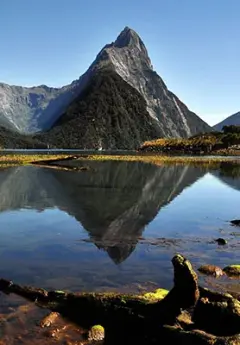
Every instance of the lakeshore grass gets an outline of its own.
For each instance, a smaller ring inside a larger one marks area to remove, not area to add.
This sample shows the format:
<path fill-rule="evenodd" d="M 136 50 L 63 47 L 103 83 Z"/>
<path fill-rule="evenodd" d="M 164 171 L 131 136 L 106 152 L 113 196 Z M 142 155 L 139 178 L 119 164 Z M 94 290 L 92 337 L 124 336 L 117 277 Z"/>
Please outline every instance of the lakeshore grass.
<path fill-rule="evenodd" d="M 47 154 L 33 155 L 9 154 L 0 156 L 0 167 L 2 168 L 14 166 L 19 165 L 28 165 L 35 164 L 47 166 L 51 164 L 58 162 L 60 168 L 61 164 L 64 165 L 64 162 L 68 161 L 69 168 L 71 165 L 71 160 L 75 166 L 83 161 L 112 161 L 139 162 L 148 163 L 156 165 L 169 164 L 191 164 L 205 166 L 218 164 L 224 162 L 230 162 L 239 165 L 240 163 L 240 159 L 228 157 L 218 156 L 206 157 L 208 156 L 174 156 L 146 154 L 128 155 L 104 155 L 94 154 L 88 155 L 82 154 L 78 155 L 60 154 Z"/>
<path fill-rule="evenodd" d="M 205 165 L 224 162 L 231 162 L 236 164 L 240 164 L 240 159 L 228 157 L 219 157 L 215 156 L 213 157 L 199 156 L 195 157 L 185 156 L 175 156 L 153 155 L 149 154 L 149 155 L 143 154 L 145 155 L 101 155 L 95 154 L 97 155 L 90 155 L 78 157 L 78 160 L 99 161 L 136 161 L 158 165 L 167 164 L 192 164 L 190 163 Z"/>
<path fill-rule="evenodd" d="M 3 166 L 22 165 L 27 165 L 32 163 L 45 161 L 62 160 L 69 158 L 72 155 L 60 154 L 49 154 L 43 155 L 45 154 L 38 155 L 34 155 L 28 154 L 30 155 L 16 154 L 9 154 L 5 155 L 0 155 L 0 165 Z"/>

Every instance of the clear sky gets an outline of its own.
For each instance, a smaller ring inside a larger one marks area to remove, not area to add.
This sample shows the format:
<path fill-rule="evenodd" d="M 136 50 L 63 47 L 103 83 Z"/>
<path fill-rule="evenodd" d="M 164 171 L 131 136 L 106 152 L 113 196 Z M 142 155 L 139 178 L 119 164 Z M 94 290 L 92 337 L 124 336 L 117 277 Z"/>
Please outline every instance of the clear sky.
<path fill-rule="evenodd" d="M 11 84 L 28 86 L 46 84 L 50 86 L 61 86 L 68 83 L 77 78 L 86 70 L 101 48 L 107 43 L 112 42 L 124 27 L 128 26 L 137 31 L 143 40 L 147 48 L 155 70 L 163 78 L 169 89 L 175 93 L 191 110 L 195 112 L 210 124 L 215 124 L 224 118 L 240 110 L 240 70 L 239 66 L 240 52 L 240 0 L 80 0 L 0 0 L 0 81 Z"/>

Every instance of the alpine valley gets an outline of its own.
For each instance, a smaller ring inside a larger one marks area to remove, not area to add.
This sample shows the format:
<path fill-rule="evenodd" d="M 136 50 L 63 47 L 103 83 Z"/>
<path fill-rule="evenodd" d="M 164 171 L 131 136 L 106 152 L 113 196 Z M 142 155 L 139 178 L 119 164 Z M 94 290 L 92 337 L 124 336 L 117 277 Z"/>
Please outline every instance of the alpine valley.
<path fill-rule="evenodd" d="M 211 131 L 211 127 L 195 114 L 189 110 L 185 104 L 169 90 L 161 78 L 153 69 L 146 47 L 136 32 L 130 28 L 126 27 L 113 43 L 107 45 L 100 51 L 95 60 L 81 77 L 70 84 L 61 88 L 54 88 L 43 85 L 29 88 L 0 83 L 0 146 L 4 148 L 28 148 L 33 147 L 70 148 L 81 148 L 95 149 L 100 147 L 110 149 L 134 149 L 140 146 L 144 141 L 163 137 L 168 138 L 189 137 L 199 133 Z"/>

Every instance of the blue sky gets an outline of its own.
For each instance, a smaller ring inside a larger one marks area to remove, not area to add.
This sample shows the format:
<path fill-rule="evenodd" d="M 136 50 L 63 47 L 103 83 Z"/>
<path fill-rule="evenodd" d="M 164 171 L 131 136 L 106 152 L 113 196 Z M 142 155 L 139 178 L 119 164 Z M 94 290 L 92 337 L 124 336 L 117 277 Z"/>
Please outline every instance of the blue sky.
<path fill-rule="evenodd" d="M 209 123 L 213 124 L 240 110 L 240 70 L 239 66 L 240 48 L 240 27 L 239 23 L 240 9 L 240 0 L 120 0 L 40 0 L 0 0 L 0 40 L 1 44 L 0 61 L 0 81 L 11 84 L 28 86 L 44 84 L 52 86 L 61 86 L 68 83 L 77 78 L 86 70 L 101 48 L 107 43 L 112 42 L 125 26 L 129 26 L 138 32 L 147 47 L 154 68 L 163 79 L 170 90 L 174 92 L 189 108 Z"/>

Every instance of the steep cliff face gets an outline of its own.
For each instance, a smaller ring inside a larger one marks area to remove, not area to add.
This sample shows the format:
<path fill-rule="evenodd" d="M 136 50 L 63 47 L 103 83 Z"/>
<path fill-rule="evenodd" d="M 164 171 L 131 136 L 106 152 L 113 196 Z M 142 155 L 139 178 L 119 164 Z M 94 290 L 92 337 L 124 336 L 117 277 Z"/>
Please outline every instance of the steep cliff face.
<path fill-rule="evenodd" d="M 23 133 L 32 133 L 50 128 L 78 93 L 78 84 L 74 81 L 73 83 L 62 88 L 51 88 L 44 85 L 29 88 L 18 86 L 11 86 L 6 84 L 0 83 L 0 124 L 10 129 L 16 130 Z"/>
<path fill-rule="evenodd" d="M 54 127 L 50 131 L 35 136 L 41 141 L 47 143 L 52 147 L 69 148 L 79 148 L 96 149 L 100 147 L 107 149 L 137 149 L 143 141 L 153 138 L 157 138 L 161 133 L 155 120 L 150 117 L 146 109 L 146 102 L 136 89 L 135 89 L 122 79 L 117 73 L 112 70 L 105 69 L 96 72 L 78 98 L 71 104 L 66 112 L 56 123 Z"/>
<path fill-rule="evenodd" d="M 126 27 L 113 43 L 106 45 L 100 52 L 85 74 L 71 84 L 58 89 L 41 86 L 30 88 L 25 88 L 0 84 L 0 124 L 13 128 L 25 133 L 30 133 L 49 130 L 53 126 L 53 132 L 49 132 L 49 141 L 52 142 L 53 137 L 58 140 L 52 143 L 56 147 L 83 147 L 83 136 L 92 145 L 104 141 L 106 147 L 123 148 L 134 148 L 138 142 L 142 142 L 148 138 L 151 131 L 151 138 L 160 137 L 185 137 L 211 130 L 209 126 L 190 110 L 171 92 L 167 88 L 164 82 L 153 69 L 146 47 L 135 31 Z M 96 102 L 95 106 L 88 102 L 96 97 L 96 90 L 94 86 L 100 73 L 102 82 L 109 85 L 104 92 L 109 93 L 108 87 L 112 87 L 112 82 L 109 83 L 109 75 L 111 71 L 112 81 L 118 80 L 111 98 L 115 109 L 119 100 L 119 109 L 112 114 L 112 104 Z M 129 127 L 133 130 L 133 136 L 137 136 L 137 140 L 128 140 L 123 145 L 119 146 L 119 141 L 116 137 L 116 129 L 119 133 L 117 137 L 121 137 L 120 132 Z M 72 137 L 70 128 L 72 126 L 78 127 L 79 134 Z M 129 96 L 126 104 L 121 100 L 126 98 L 126 93 L 134 94 L 131 100 Z M 151 129 L 145 136 L 146 122 L 150 125 Z M 94 141 L 84 135 L 90 132 Z M 88 121 L 93 121 L 93 113 L 95 118 L 95 127 Z M 125 112 L 124 119 L 120 121 L 121 112 Z M 66 141 L 70 135 L 74 140 Z M 117 128 L 115 118 L 118 112 Z M 59 141 L 59 135 L 63 136 L 63 140 Z M 108 140 L 105 140 L 104 134 L 108 136 Z M 94 95 L 89 95 L 91 89 Z M 102 124 L 107 123 L 107 128 Z M 139 110 L 143 115 L 139 115 Z"/>
<path fill-rule="evenodd" d="M 219 123 L 214 126 L 214 129 L 220 131 L 222 131 L 222 129 L 224 126 L 235 125 L 240 126 L 240 112 L 238 112 L 234 114 L 226 118 L 226 119 Z"/>
<path fill-rule="evenodd" d="M 187 107 L 171 92 L 167 88 L 160 76 L 154 71 L 146 48 L 141 39 L 135 31 L 126 27 L 120 34 L 114 43 L 105 46 L 98 56 L 92 67 L 97 64 L 104 65 L 111 63 L 115 71 L 126 81 L 137 90 L 138 90 L 145 100 L 147 104 L 147 110 L 150 116 L 157 121 L 157 123 L 163 137 L 185 137 L 193 135 L 201 131 L 209 131 L 210 127 L 195 114 L 189 111 Z"/>

